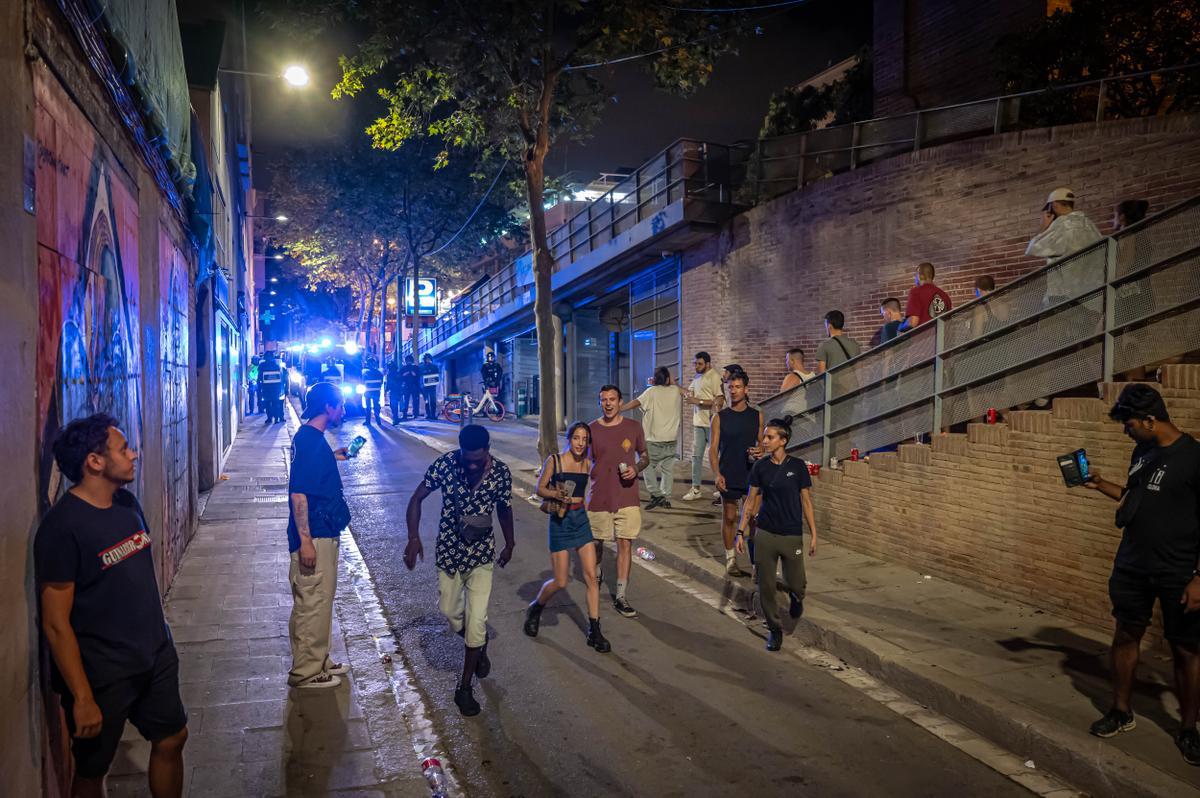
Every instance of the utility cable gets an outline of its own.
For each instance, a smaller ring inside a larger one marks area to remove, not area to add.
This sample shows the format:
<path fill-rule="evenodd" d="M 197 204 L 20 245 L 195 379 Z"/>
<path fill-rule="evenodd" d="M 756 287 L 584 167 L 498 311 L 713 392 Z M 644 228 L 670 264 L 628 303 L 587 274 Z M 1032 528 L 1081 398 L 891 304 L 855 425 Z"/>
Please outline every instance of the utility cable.
<path fill-rule="evenodd" d="M 462 234 L 481 209 L 494 189 L 497 184 L 499 179 L 510 163 L 506 159 L 500 167 L 487 191 L 463 224 L 454 235 L 439 247 L 427 253 L 424 257 L 435 255 L 447 248 L 452 243 Z"/>

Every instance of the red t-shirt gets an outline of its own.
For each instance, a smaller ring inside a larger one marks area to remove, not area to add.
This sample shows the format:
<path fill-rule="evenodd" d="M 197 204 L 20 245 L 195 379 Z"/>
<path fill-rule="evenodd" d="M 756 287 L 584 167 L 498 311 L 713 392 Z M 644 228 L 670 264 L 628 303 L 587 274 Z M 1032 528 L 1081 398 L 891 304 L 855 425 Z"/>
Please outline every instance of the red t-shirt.
<path fill-rule="evenodd" d="M 623 417 L 618 425 L 606 426 L 597 421 L 590 422 L 592 467 L 589 483 L 588 510 L 596 512 L 613 512 L 625 507 L 639 506 L 640 502 L 636 475 L 628 479 L 623 479 L 619 476 L 618 465 L 624 463 L 631 468 L 635 467 L 639 452 L 646 453 L 646 445 L 642 425 L 637 421 Z"/>
<path fill-rule="evenodd" d="M 924 324 L 939 315 L 951 309 L 951 299 L 942 289 L 932 283 L 918 285 L 911 289 L 908 298 L 905 314 L 906 318 L 918 317 L 918 324 Z"/>

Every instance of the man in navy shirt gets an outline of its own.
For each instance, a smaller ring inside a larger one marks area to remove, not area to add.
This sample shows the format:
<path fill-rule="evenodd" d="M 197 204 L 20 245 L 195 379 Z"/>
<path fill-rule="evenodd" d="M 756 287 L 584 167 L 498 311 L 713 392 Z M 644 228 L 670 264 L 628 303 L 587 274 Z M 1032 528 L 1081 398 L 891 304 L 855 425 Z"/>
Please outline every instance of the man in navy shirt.
<path fill-rule="evenodd" d="M 54 457 L 63 475 L 74 484 L 42 520 L 35 539 L 34 554 L 43 630 L 53 658 L 52 685 L 61 694 L 75 761 L 73 796 L 104 796 L 104 779 L 115 756 L 127 719 L 150 742 L 149 787 L 155 798 L 181 795 L 184 775 L 182 752 L 187 736 L 187 715 L 180 697 L 177 655 L 163 612 L 150 545 L 150 532 L 137 499 L 123 487 L 135 479 L 137 456 L 111 416 L 99 414 L 70 422 L 54 442 Z"/>
<path fill-rule="evenodd" d="M 287 530 L 290 558 L 289 578 L 293 597 L 293 607 L 289 625 L 293 663 L 287 679 L 290 686 L 301 688 L 338 687 L 348 670 L 347 665 L 335 663 L 329 658 L 333 600 L 336 590 L 340 534 L 350 521 L 336 461 L 349 459 L 347 448 L 331 449 L 325 437 L 325 430 L 339 426 L 345 413 L 342 395 L 337 386 L 327 382 L 317 382 L 307 392 L 303 417 L 307 422 L 297 432 L 292 441 L 292 459 L 289 477 L 289 520 Z"/>

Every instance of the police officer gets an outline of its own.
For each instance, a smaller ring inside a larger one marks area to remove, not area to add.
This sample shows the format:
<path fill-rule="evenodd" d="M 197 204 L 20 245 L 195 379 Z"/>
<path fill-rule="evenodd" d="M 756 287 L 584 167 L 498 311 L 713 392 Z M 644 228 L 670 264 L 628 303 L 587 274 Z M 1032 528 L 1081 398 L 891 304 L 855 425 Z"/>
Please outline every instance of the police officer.
<path fill-rule="evenodd" d="M 420 414 L 420 372 L 412 355 L 406 355 L 404 364 L 401 368 L 400 373 L 402 385 L 401 408 L 404 414 L 403 419 L 409 418 L 409 408 L 411 404 L 411 418 L 416 419 Z"/>
<path fill-rule="evenodd" d="M 283 369 L 276 360 L 274 352 L 267 350 L 258 370 L 259 394 L 267 415 L 264 426 L 274 422 L 283 422 L 283 416 L 281 396 L 283 388 Z"/>
<path fill-rule="evenodd" d="M 376 422 L 382 425 L 380 406 L 380 396 L 384 381 L 384 375 L 378 368 L 374 358 L 367 358 L 365 367 L 362 371 L 362 381 L 365 391 L 363 398 L 363 408 L 365 416 L 365 426 L 371 426 L 372 407 L 374 412 Z"/>
<path fill-rule="evenodd" d="M 400 419 L 398 408 L 401 402 L 403 389 L 398 358 L 394 358 L 389 362 L 386 377 L 386 389 L 388 397 L 390 412 L 393 426 L 397 425 Z"/>
<path fill-rule="evenodd" d="M 247 390 L 247 415 L 254 415 L 257 407 L 261 410 L 261 404 L 258 399 L 259 366 L 260 358 L 256 355 L 251 358 L 250 367 L 248 371 Z"/>
<path fill-rule="evenodd" d="M 486 355 L 485 362 L 481 368 L 481 376 L 484 386 L 495 395 L 498 396 L 503 380 L 503 369 L 496 361 L 494 352 L 490 351 Z"/>
<path fill-rule="evenodd" d="M 434 363 L 431 355 L 424 354 L 420 368 L 422 393 L 425 406 L 425 413 L 426 419 L 432 421 L 436 420 L 437 392 L 440 381 L 440 370 Z"/>

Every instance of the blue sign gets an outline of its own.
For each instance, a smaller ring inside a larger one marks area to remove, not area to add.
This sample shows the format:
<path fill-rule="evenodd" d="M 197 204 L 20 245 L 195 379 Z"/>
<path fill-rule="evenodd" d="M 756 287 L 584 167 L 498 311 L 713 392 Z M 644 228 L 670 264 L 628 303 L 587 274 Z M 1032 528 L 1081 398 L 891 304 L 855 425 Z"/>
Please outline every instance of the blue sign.
<path fill-rule="evenodd" d="M 418 289 L 419 315 L 432 317 L 437 315 L 437 280 L 432 278 L 420 278 Z M 411 278 L 406 281 L 405 288 L 405 314 L 410 316 L 414 314 L 413 282 Z"/>

